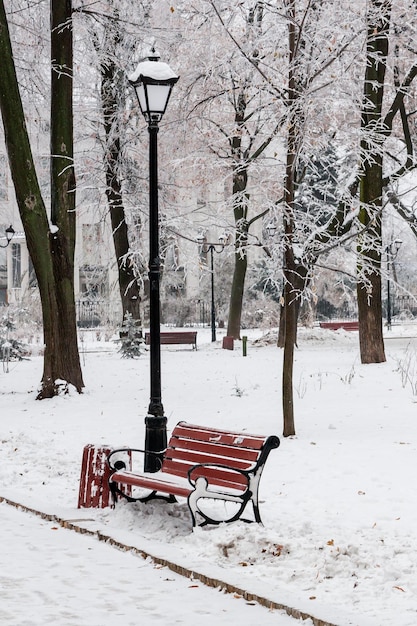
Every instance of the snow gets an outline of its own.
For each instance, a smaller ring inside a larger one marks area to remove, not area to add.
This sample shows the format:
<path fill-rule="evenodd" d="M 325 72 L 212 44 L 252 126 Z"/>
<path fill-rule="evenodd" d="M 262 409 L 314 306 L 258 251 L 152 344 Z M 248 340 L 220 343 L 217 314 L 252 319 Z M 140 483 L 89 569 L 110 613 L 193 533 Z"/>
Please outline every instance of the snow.
<path fill-rule="evenodd" d="M 247 601 L 239 592 L 227 594 L 202 584 L 203 575 L 338 626 L 414 626 L 417 622 L 417 565 L 415 461 L 417 444 L 416 393 L 417 370 L 416 363 L 417 327 L 410 325 L 386 331 L 386 363 L 371 365 L 360 364 L 357 332 L 300 329 L 295 366 L 295 437 L 281 439 L 281 446 L 270 453 L 260 485 L 260 509 L 264 525 L 238 523 L 192 530 L 186 503 L 121 503 L 114 509 L 76 509 L 82 452 L 85 444 L 144 447 L 144 420 L 149 400 L 149 358 L 146 352 L 137 360 L 121 359 L 115 343 L 99 340 L 93 332 L 85 331 L 80 341 L 86 390 L 81 396 L 74 391 L 50 400 L 34 401 L 42 370 L 42 357 L 9 364 L 9 373 L 0 372 L 1 422 L 0 497 L 44 513 L 44 518 L 1 502 L 2 549 L 0 553 L 0 579 L 2 594 L 0 621 L 12 626 L 31 626 L 49 621 L 60 625 L 131 624 L 215 624 L 222 626 L 232 623 L 289 626 L 300 622 L 278 610 Z M 269 335 L 249 330 L 247 356 L 243 358 L 241 344 L 235 341 L 235 351 L 221 350 L 221 332 L 216 343 L 211 343 L 209 329 L 198 329 L 198 351 L 185 346 L 162 346 L 162 397 L 170 429 L 180 420 L 243 431 L 281 435 L 282 427 L 280 387 L 282 354 Z M 195 573 L 193 578 L 184 577 L 159 564 L 164 560 Z M 125 552 L 99 538 L 105 537 L 138 550 Z M 89 533 L 85 535 L 63 527 L 62 519 Z"/>
<path fill-rule="evenodd" d="M 139 78 L 142 75 L 155 80 L 169 80 L 178 77 L 168 64 L 158 61 L 140 61 L 134 72 L 131 73 L 128 78 L 129 81 L 135 83 Z"/>

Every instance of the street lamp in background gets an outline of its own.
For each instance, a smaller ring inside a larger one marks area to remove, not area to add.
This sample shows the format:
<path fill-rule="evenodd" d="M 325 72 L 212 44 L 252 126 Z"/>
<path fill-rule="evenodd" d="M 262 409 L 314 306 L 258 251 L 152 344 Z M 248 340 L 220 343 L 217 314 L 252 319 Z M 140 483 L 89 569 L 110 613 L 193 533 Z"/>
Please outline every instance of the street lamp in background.
<path fill-rule="evenodd" d="M 9 227 L 5 229 L 6 239 L 7 240 L 6 244 L 0 244 L 0 247 L 3 248 L 7 248 L 10 243 L 12 239 L 15 234 L 15 232 L 12 226 L 10 225 Z"/>
<path fill-rule="evenodd" d="M 210 251 L 211 264 L 210 262 L 211 276 L 211 341 L 216 342 L 216 318 L 215 309 L 214 286 L 214 252 L 221 253 L 228 242 L 228 238 L 226 234 L 224 234 L 219 237 L 218 243 L 208 243 L 203 235 L 197 236 L 197 242 L 201 248 L 201 252 L 206 254 Z"/>
<path fill-rule="evenodd" d="M 154 472 L 160 470 L 160 460 L 155 452 L 163 451 L 167 444 L 166 418 L 164 414 L 161 391 L 160 344 L 160 273 L 158 195 L 158 170 L 157 137 L 160 122 L 166 110 L 173 86 L 179 78 L 167 64 L 159 61 L 159 55 L 152 49 L 151 54 L 147 59 L 140 62 L 133 73 L 127 78 L 134 88 L 141 111 L 148 125 L 149 137 L 149 271 L 150 297 L 150 402 L 147 416 L 145 420 L 146 429 L 145 440 L 145 456 L 144 467 L 145 471 Z"/>
<path fill-rule="evenodd" d="M 269 222 L 265 227 L 266 232 L 268 237 L 273 238 L 277 230 L 276 224 L 273 222 Z"/>
<path fill-rule="evenodd" d="M 402 244 L 401 240 L 397 239 L 389 244 L 385 249 L 387 261 L 387 329 L 391 330 L 392 325 L 391 308 L 390 278 L 391 266 L 394 262 L 395 259 Z"/>

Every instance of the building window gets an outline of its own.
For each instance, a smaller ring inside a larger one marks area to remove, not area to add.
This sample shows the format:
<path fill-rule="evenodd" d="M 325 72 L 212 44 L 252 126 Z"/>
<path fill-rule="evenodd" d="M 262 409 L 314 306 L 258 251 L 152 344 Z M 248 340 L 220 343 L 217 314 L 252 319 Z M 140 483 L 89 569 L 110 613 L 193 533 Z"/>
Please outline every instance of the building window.
<path fill-rule="evenodd" d="M 179 250 L 177 244 L 173 241 L 168 243 L 166 248 L 164 266 L 166 270 L 177 271 L 179 264 Z"/>
<path fill-rule="evenodd" d="M 6 158 L 3 154 L 0 157 L 0 200 L 4 201 L 8 200 L 7 176 Z"/>
<path fill-rule="evenodd" d="M 32 260 L 29 255 L 29 287 L 32 288 L 36 288 L 38 285 L 36 275 L 33 264 Z"/>
<path fill-rule="evenodd" d="M 21 245 L 17 243 L 11 244 L 12 254 L 12 288 L 21 288 Z"/>
<path fill-rule="evenodd" d="M 108 294 L 108 273 L 106 268 L 102 266 L 86 265 L 82 265 L 79 270 L 80 290 L 82 299 L 93 300 L 105 298 Z"/>
<path fill-rule="evenodd" d="M 103 238 L 101 225 L 99 222 L 94 224 L 82 224 L 83 263 L 87 266 L 94 266 L 102 264 L 101 259 L 103 244 Z"/>
<path fill-rule="evenodd" d="M 50 158 L 45 156 L 40 158 L 38 173 L 39 171 L 39 180 L 41 191 L 43 198 L 50 198 Z"/>

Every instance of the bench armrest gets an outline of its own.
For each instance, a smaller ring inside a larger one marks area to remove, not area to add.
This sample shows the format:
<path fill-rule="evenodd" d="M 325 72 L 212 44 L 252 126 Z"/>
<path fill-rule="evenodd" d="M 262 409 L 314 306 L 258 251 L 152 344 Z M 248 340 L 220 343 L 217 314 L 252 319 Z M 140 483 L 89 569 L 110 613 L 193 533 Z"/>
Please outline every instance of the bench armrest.
<path fill-rule="evenodd" d="M 239 474 L 245 477 L 247 482 L 246 486 L 246 490 L 248 490 L 250 483 L 250 471 L 234 468 L 224 464 L 208 463 L 204 463 L 202 464 L 198 464 L 192 467 L 188 471 L 188 479 L 191 485 L 194 487 L 196 486 L 196 482 L 199 478 L 203 478 L 207 481 L 207 485 L 211 484 L 210 483 L 210 477 L 203 474 L 196 477 L 197 478 L 193 480 L 192 473 L 201 468 L 210 468 L 222 470 L 226 470 L 229 472 Z"/>
<path fill-rule="evenodd" d="M 143 449 L 127 448 L 119 448 L 111 451 L 107 458 L 107 462 L 112 472 L 118 471 L 119 470 L 126 469 L 126 465 L 125 461 L 118 456 L 125 452 L 130 453 L 135 452 L 152 455 L 156 456 L 161 466 L 162 466 L 162 462 L 159 455 L 163 455 L 166 451 L 165 449 L 158 452 L 142 450 Z M 116 458 L 112 459 L 113 455 Z"/>

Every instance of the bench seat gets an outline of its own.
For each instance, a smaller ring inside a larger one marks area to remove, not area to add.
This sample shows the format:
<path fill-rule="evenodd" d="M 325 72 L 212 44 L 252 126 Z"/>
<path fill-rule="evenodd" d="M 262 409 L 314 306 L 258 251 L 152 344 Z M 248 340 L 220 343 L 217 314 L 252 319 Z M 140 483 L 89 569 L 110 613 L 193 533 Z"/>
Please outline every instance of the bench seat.
<path fill-rule="evenodd" d="M 162 477 L 162 472 L 138 474 L 127 470 L 115 471 L 111 478 L 112 481 L 120 484 L 128 484 L 133 487 L 139 487 L 157 491 L 164 493 L 187 498 L 193 489 L 188 481 L 179 477 L 171 476 L 167 474 Z"/>
<path fill-rule="evenodd" d="M 279 438 L 275 436 L 266 437 L 205 427 L 179 422 L 173 430 L 167 449 L 158 454 L 158 458 L 162 457 L 160 470 L 154 473 L 126 470 L 123 463 L 119 460 L 113 463 L 112 457 L 120 459 L 120 452 L 144 452 L 136 449 L 118 449 L 111 452 L 107 458 L 111 471 L 109 482 L 114 504 L 122 497 L 130 501 L 146 502 L 155 498 L 175 502 L 177 497 L 186 498 L 190 512 L 193 526 L 235 521 L 241 519 L 248 503 L 252 502 L 253 520 L 243 520 L 261 522 L 258 500 L 259 481 L 267 458 L 271 450 L 279 446 Z M 224 512 L 224 517 L 220 520 L 213 517 L 206 509 L 207 500 L 219 500 L 235 504 L 232 514 Z M 146 489 L 149 493 L 135 497 L 126 494 L 123 490 L 126 486 Z"/>

